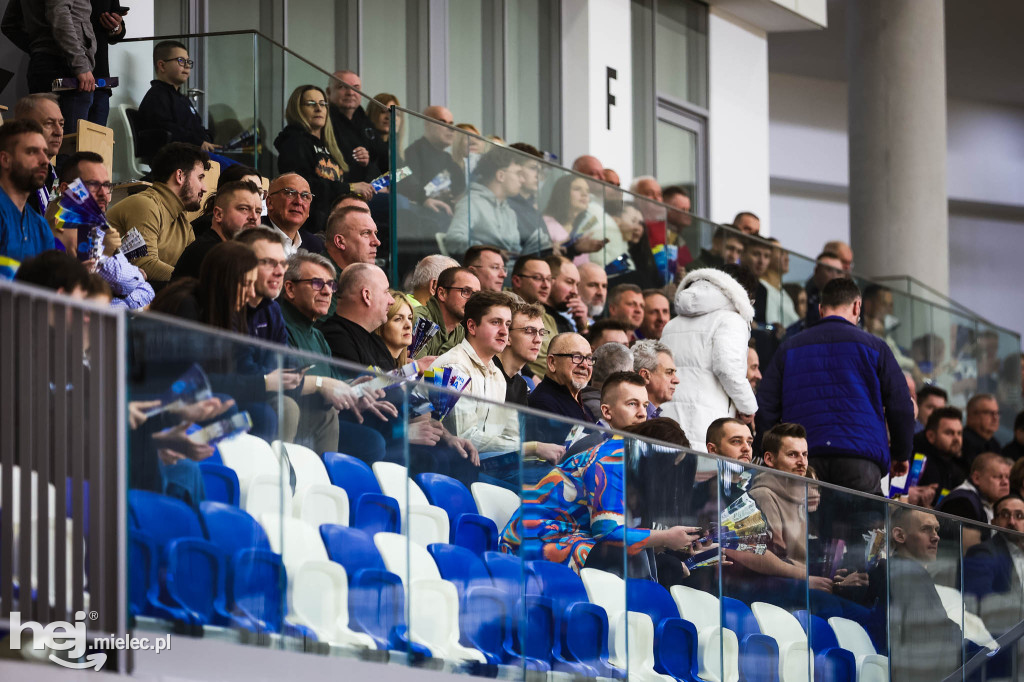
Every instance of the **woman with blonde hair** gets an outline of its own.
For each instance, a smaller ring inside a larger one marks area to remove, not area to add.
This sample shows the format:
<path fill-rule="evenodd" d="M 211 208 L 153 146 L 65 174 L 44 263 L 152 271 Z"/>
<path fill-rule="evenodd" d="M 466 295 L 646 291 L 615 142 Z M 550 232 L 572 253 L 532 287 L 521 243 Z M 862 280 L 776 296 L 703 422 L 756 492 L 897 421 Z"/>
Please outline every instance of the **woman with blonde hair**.
<path fill-rule="evenodd" d="M 382 338 L 394 358 L 394 369 L 405 366 L 410 360 L 407 348 L 412 341 L 412 332 L 416 318 L 411 304 L 404 293 L 396 290 L 389 290 L 394 300 L 388 310 L 387 320 L 373 332 Z M 419 371 L 423 371 L 431 365 L 436 356 L 428 356 L 417 361 Z M 380 368 L 386 370 L 393 368 Z"/>
<path fill-rule="evenodd" d="M 287 103 L 285 117 L 288 124 L 277 137 L 274 144 L 279 154 L 278 164 L 280 173 L 295 173 L 303 177 L 309 184 L 312 196 L 309 217 L 304 229 L 315 233 L 324 229 L 329 209 L 336 197 L 346 194 L 358 194 L 368 200 L 375 192 L 367 182 L 348 183 L 343 178 L 349 169 L 337 144 L 328 113 L 328 105 L 325 90 L 313 85 L 302 85 L 294 90 Z"/>
<path fill-rule="evenodd" d="M 488 151 L 490 146 L 485 140 L 481 139 L 482 133 L 475 125 L 468 123 L 458 123 L 455 127 L 473 135 L 456 134 L 453 141 L 451 155 L 455 162 L 465 172 L 467 187 L 470 182 L 470 178 L 477 162 L 482 155 Z"/>

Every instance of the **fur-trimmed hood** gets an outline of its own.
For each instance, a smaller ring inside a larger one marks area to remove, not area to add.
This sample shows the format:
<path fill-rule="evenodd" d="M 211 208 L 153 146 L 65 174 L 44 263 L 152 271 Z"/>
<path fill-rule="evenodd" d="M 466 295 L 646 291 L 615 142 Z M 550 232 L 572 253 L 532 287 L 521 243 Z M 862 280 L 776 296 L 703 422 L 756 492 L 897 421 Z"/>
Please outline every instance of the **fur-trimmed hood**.
<path fill-rule="evenodd" d="M 754 310 L 746 290 L 731 276 L 720 270 L 712 268 L 702 268 L 689 273 L 684 279 L 676 294 L 675 307 L 677 314 L 689 317 L 695 317 L 723 309 L 732 310 L 739 314 L 745 322 L 749 323 L 753 320 Z"/>

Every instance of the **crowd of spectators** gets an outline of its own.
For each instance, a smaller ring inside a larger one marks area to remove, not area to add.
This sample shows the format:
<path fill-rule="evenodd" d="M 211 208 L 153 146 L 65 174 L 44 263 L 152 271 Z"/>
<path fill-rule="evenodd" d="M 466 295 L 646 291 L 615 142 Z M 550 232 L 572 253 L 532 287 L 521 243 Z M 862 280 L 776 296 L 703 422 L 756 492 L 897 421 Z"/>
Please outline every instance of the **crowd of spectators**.
<path fill-rule="evenodd" d="M 1024 523 L 1024 414 L 1017 415 L 1010 443 L 997 442 L 1002 380 L 997 338 L 983 332 L 956 341 L 978 356 L 976 374 L 962 378 L 951 372 L 942 339 L 925 337 L 900 345 L 892 290 L 879 284 L 860 289 L 852 276 L 853 252 L 845 242 L 826 243 L 805 283 L 788 281 L 789 255 L 776 240 L 761 237 L 758 216 L 742 211 L 691 258 L 684 244 L 693 231 L 688 191 L 642 176 L 630 186 L 637 199 L 623 202 L 617 174 L 591 155 L 576 159 L 571 173 L 545 185 L 543 155 L 529 144 L 497 145 L 455 133 L 450 110 L 429 106 L 421 137 L 401 149 L 400 161 L 412 174 L 396 184 L 401 239 L 426 238 L 433 251 L 403 265 L 404 282 L 391 281 L 384 269 L 387 202 L 369 182 L 389 169 L 392 95 L 381 95 L 364 111 L 358 73 L 337 71 L 327 86 L 301 85 L 288 98 L 285 127 L 276 138 L 279 172 L 267 185 L 256 169 L 225 164 L 214 195 L 203 202 L 214 137 L 179 90 L 193 65 L 183 44 L 164 41 L 154 48 L 155 81 L 139 109 L 142 125 L 158 131 L 163 143 L 151 153 L 151 186 L 110 206 L 112 184 L 103 158 L 85 151 L 51 165 L 75 99 L 29 94 L 0 129 L 0 256 L 19 278 L 73 296 L 158 312 L 304 353 L 311 363 L 285 363 L 263 343 L 180 341 L 154 331 L 134 341 L 134 361 L 152 366 L 141 393 L 156 392 L 193 361 L 203 365 L 219 401 L 195 419 L 214 419 L 230 408 L 249 411 L 255 433 L 328 451 L 351 451 L 367 461 L 408 461 L 412 472 L 442 472 L 468 484 L 481 479 L 531 491 L 501 537 L 503 549 L 580 567 L 613 565 L 625 545 L 629 571 L 694 580 L 679 559 L 701 549 L 714 489 L 752 498 L 773 530 L 767 554 L 727 551 L 731 563 L 724 575 L 739 595 L 773 591 L 796 604 L 806 586 L 866 607 L 879 579 L 862 564 L 822 573 L 807 524 L 827 518 L 836 537 L 852 538 L 862 520 L 843 519 L 836 499 L 811 501 L 812 478 L 873 495 L 906 481 L 905 499 L 916 505 L 1014 529 Z M 736 461 L 708 478 L 695 478 L 693 460 L 676 459 L 663 484 L 687 482 L 695 491 L 673 522 L 631 526 L 622 492 L 628 463 L 622 436 L 574 428 L 573 422 L 628 431 Z M 453 410 L 441 419 L 416 409 L 409 394 L 389 388 L 360 389 L 369 378 L 341 369 L 331 358 L 389 373 L 413 363 L 412 375 L 452 368 L 471 380 Z M 101 261 L 78 262 L 80 234 L 63 226 L 50 190 L 61 192 L 80 178 L 109 223 Z M 910 582 L 934 559 L 939 534 L 933 514 L 901 510 L 890 526 L 898 575 Z M 192 466 L 208 451 L 175 441 L 159 445 L 159 466 L 141 467 L 132 484 L 163 491 L 184 490 L 193 504 L 203 497 Z M 1007 540 L 964 527 L 960 545 L 972 561 L 1016 562 L 1021 550 Z M 137 228 L 148 252 L 130 264 L 119 251 L 120 238 Z M 411 357 L 408 345 L 419 322 L 434 322 L 438 331 Z M 672 244 L 681 255 L 670 272 L 654 262 L 656 247 Z M 741 475 L 748 461 L 795 476 Z M 669 204 L 660 219 L 641 198 Z M 949 396 L 967 396 L 965 421 Z"/>

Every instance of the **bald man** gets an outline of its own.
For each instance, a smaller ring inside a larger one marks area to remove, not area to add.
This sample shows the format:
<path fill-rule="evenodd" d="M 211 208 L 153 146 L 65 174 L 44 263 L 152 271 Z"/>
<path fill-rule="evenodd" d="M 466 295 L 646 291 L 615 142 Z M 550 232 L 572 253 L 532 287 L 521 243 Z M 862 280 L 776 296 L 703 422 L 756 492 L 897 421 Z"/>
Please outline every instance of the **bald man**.
<path fill-rule="evenodd" d="M 454 122 L 452 113 L 444 106 L 429 106 L 423 111 L 423 115 L 438 122 L 438 124 L 425 123 L 422 137 L 412 143 L 405 152 L 406 164 L 413 174 L 399 184 L 399 191 L 410 199 L 442 217 L 451 218 L 455 201 L 466 191 L 465 174 L 446 150 L 453 144 L 456 132 L 452 126 Z M 434 181 L 438 189 L 428 194 L 425 187 Z M 441 179 L 446 171 L 448 175 L 447 182 Z"/>
<path fill-rule="evenodd" d="M 823 246 L 823 251 L 835 253 L 842 265 L 842 270 L 848 274 L 852 271 L 854 256 L 852 249 L 849 244 L 837 240 L 828 242 Z"/>
<path fill-rule="evenodd" d="M 369 182 L 381 174 L 380 167 L 387 165 L 387 159 L 379 158 L 387 152 L 387 143 L 379 140 L 376 129 L 371 122 L 362 105 L 362 83 L 358 74 L 350 70 L 339 70 L 332 74 L 326 90 L 329 102 L 330 118 L 338 146 L 342 152 L 349 167 L 344 179 L 349 182 Z"/>
<path fill-rule="evenodd" d="M 303 198 L 310 193 L 310 187 L 307 181 L 296 173 L 286 173 L 272 180 L 267 197 L 267 213 L 263 218 L 263 224 L 277 231 L 287 239 L 285 250 L 288 257 L 292 256 L 301 248 L 314 253 L 323 254 L 325 245 L 321 239 L 303 228 L 309 217 L 311 198 Z"/>
<path fill-rule="evenodd" d="M 376 366 L 388 371 L 394 367 L 394 359 L 382 338 L 372 332 L 387 320 L 387 312 L 394 299 L 390 296 L 388 278 L 382 269 L 375 265 L 367 263 L 354 263 L 345 268 L 338 280 L 335 314 L 317 325 L 323 334 L 335 358 L 351 361 L 362 366 Z"/>

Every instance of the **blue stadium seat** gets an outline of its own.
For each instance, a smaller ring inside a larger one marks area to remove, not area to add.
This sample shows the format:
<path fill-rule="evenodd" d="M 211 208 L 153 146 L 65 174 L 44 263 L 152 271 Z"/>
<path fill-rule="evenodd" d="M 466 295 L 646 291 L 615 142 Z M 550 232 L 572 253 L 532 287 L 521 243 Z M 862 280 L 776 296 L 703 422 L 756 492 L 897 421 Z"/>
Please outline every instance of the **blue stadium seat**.
<path fill-rule="evenodd" d="M 539 560 L 526 562 L 527 571 L 540 585 L 541 594 L 551 598 L 558 623 L 552 657 L 555 671 L 578 672 L 580 663 L 590 669 L 588 676 L 612 677 L 622 673 L 608 663 L 608 615 L 602 607 L 589 602 L 586 590 L 579 576 L 567 566 L 548 561 Z"/>
<path fill-rule="evenodd" d="M 378 532 L 401 532 L 401 518 L 397 501 L 384 495 L 371 468 L 364 462 L 354 457 L 336 452 L 324 452 L 324 461 L 331 483 L 344 489 L 348 495 L 350 506 L 349 526 L 361 529 L 372 535 Z"/>
<path fill-rule="evenodd" d="M 215 502 L 219 502 L 235 506 L 239 506 L 240 496 L 240 484 L 236 473 L 231 469 L 223 465 L 204 461 L 199 465 L 203 478 L 206 500 Z"/>
<path fill-rule="evenodd" d="M 251 548 L 236 552 L 231 561 L 231 571 L 233 578 L 233 602 L 231 606 L 231 624 L 253 632 L 277 633 L 316 640 L 315 635 L 307 628 L 293 625 L 285 622 L 285 600 L 287 577 L 281 556 L 270 551 Z"/>
<path fill-rule="evenodd" d="M 740 678 L 749 682 L 778 682 L 779 656 L 778 646 L 773 638 L 762 634 L 755 618 L 748 605 L 734 598 L 722 596 L 721 602 L 723 626 L 737 634 L 740 646 L 739 658 Z"/>
<path fill-rule="evenodd" d="M 141 529 L 150 536 L 163 556 L 169 542 L 174 539 L 186 537 L 205 539 L 204 532 L 196 514 L 190 506 L 179 500 L 157 493 L 140 490 L 130 490 L 128 494 L 129 516 L 133 529 Z"/>
<path fill-rule="evenodd" d="M 172 619 L 177 617 L 161 601 L 159 596 L 160 588 L 158 573 L 160 551 L 154 539 L 146 533 L 137 529 L 132 529 L 128 538 L 129 602 L 129 608 L 131 616 L 148 616 Z"/>
<path fill-rule="evenodd" d="M 553 603 L 549 597 L 541 596 L 541 586 L 539 580 L 525 572 L 525 566 L 519 557 L 491 551 L 484 553 L 484 562 L 495 586 L 505 596 L 507 612 L 514 615 L 514 621 L 519 621 L 512 630 L 512 641 L 507 647 L 508 656 L 524 659 L 526 669 L 545 672 L 551 669 L 550 659 L 554 644 L 556 629 Z M 523 594 L 524 583 L 527 590 Z"/>
<path fill-rule="evenodd" d="M 171 541 L 168 550 L 168 563 L 165 575 L 165 585 L 169 598 L 182 613 L 186 622 L 201 626 L 210 625 L 225 626 L 230 624 L 231 619 L 226 600 L 226 579 L 227 567 L 222 550 L 211 542 L 196 538 L 182 538 Z"/>
<path fill-rule="evenodd" d="M 217 502 L 202 502 L 200 506 L 200 514 L 210 540 L 215 545 L 230 558 L 241 549 L 253 548 L 270 551 L 270 544 L 265 531 L 253 517 L 245 511 L 229 504 Z"/>
<path fill-rule="evenodd" d="M 431 473 L 423 473 L 414 477 L 431 504 L 443 508 L 448 514 L 450 526 L 449 543 L 468 548 L 478 555 L 497 549 L 498 539 L 498 530 L 493 521 L 479 514 L 474 500 L 469 490 L 458 480 L 441 474 Z"/>
<path fill-rule="evenodd" d="M 648 614 L 654 623 L 655 631 L 654 651 L 655 657 L 655 670 L 662 674 L 667 674 L 686 682 L 700 682 L 698 675 L 698 639 L 695 625 L 679 617 L 679 611 L 668 591 L 658 583 L 650 580 L 632 579 L 626 581 L 627 610 Z"/>
<path fill-rule="evenodd" d="M 814 655 L 814 672 L 815 682 L 857 682 L 857 667 L 856 656 L 850 651 L 841 648 L 833 629 L 824 618 L 809 613 L 805 609 L 792 613 L 808 635 L 808 640 Z"/>
<path fill-rule="evenodd" d="M 351 587 L 354 578 L 361 570 L 368 569 L 385 571 L 386 567 L 370 536 L 361 530 L 336 524 L 322 524 L 319 531 L 330 560 L 340 564 L 344 567 Z"/>

